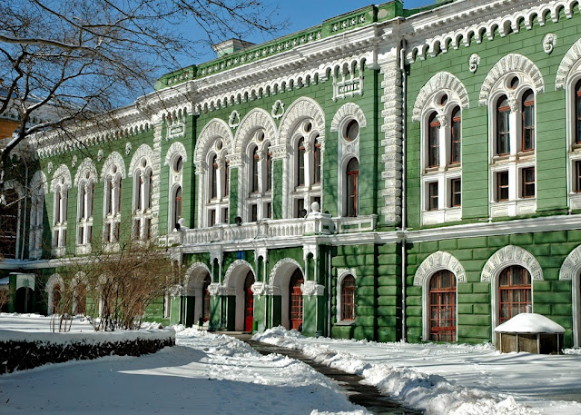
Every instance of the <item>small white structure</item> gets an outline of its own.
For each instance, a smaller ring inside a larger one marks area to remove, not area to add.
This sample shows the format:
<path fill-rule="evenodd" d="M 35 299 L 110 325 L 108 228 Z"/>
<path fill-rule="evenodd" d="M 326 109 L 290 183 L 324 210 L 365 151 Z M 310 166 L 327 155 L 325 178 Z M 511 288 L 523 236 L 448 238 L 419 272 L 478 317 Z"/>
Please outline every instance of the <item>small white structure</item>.
<path fill-rule="evenodd" d="M 542 315 L 534 313 L 521 313 L 495 328 L 496 338 L 496 346 L 498 350 L 504 353 L 511 352 L 525 352 L 541 354 L 556 354 L 560 353 L 562 342 L 562 337 L 565 330 L 562 326 Z"/>

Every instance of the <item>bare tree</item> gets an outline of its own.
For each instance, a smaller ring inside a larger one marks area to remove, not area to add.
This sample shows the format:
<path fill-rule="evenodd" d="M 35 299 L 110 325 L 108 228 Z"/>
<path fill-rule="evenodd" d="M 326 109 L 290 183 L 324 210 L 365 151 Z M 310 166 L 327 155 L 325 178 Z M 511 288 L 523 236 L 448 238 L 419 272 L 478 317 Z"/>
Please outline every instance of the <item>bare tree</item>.
<path fill-rule="evenodd" d="M 195 52 L 195 42 L 180 34 L 177 28 L 186 23 L 199 27 L 207 42 L 243 36 L 249 31 L 256 30 L 272 33 L 280 29 L 281 25 L 271 21 L 274 11 L 261 0 L 70 0 L 3 0 L 0 4 L 0 118 L 9 115 L 18 121 L 18 129 L 0 151 L 0 197 L 3 193 L 5 171 L 9 155 L 19 143 L 32 134 L 45 130 L 82 124 L 83 120 L 93 119 L 95 114 L 105 112 L 151 89 L 154 79 L 163 72 L 179 68 L 176 57 Z"/>
<path fill-rule="evenodd" d="M 110 331 L 119 328 L 128 330 L 139 328 L 148 308 L 154 301 L 163 299 L 176 282 L 180 280 L 179 269 L 172 262 L 166 251 L 149 241 L 135 240 L 128 240 L 114 245 L 105 245 L 100 248 L 93 247 L 92 253 L 86 257 L 63 260 L 65 287 L 61 295 L 62 300 L 61 314 L 78 314 L 81 307 L 90 316 L 97 317 L 92 320 L 96 331 Z"/>

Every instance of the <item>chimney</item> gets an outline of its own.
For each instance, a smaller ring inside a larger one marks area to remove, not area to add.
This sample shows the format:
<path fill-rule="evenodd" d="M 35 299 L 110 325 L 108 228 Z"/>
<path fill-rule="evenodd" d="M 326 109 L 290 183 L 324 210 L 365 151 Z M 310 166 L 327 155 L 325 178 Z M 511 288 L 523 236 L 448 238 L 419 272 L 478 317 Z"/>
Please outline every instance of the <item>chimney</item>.
<path fill-rule="evenodd" d="M 239 39 L 230 39 L 223 42 L 213 45 L 212 46 L 213 50 L 217 53 L 217 57 L 219 58 L 225 55 L 233 53 L 249 47 L 254 45 L 254 43 L 249 42 Z"/>

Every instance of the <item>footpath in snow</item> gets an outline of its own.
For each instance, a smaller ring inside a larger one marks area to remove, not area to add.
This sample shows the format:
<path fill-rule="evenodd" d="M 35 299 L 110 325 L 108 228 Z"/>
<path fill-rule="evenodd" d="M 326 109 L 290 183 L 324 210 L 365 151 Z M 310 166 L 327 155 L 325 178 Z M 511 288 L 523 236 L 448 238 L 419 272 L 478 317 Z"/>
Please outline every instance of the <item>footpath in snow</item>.
<path fill-rule="evenodd" d="M 424 410 L 426 414 L 473 415 L 524 415 L 535 414 L 558 415 L 581 415 L 581 352 L 577 350 L 567 350 L 565 355 L 537 355 L 525 353 L 500 354 L 490 345 L 469 346 L 463 345 L 387 343 L 302 337 L 297 331 L 288 331 L 279 327 L 252 336 L 255 340 L 299 350 L 304 354 L 318 362 L 352 373 L 359 374 L 385 394 L 393 396 L 409 407 Z"/>
<path fill-rule="evenodd" d="M 243 342 L 224 335 L 216 335 L 178 327 L 176 346 L 166 348 L 157 353 L 138 357 L 107 357 L 89 361 L 76 361 L 47 365 L 33 369 L 0 376 L 0 415 L 60 414 L 131 415 L 162 414 L 166 415 L 183 414 L 211 415 L 276 414 L 338 414 L 367 415 L 367 411 L 350 403 L 346 397 L 338 391 L 335 384 L 305 364 L 279 355 L 262 356 Z M 11 334 L 4 329 L 33 332 L 37 335 L 48 331 L 49 319 L 38 315 L 21 316 L 0 314 L 0 338 L 7 338 Z M 73 325 L 73 332 L 95 336 L 87 323 L 77 319 Z M 58 334 L 45 333 L 47 339 Z"/>

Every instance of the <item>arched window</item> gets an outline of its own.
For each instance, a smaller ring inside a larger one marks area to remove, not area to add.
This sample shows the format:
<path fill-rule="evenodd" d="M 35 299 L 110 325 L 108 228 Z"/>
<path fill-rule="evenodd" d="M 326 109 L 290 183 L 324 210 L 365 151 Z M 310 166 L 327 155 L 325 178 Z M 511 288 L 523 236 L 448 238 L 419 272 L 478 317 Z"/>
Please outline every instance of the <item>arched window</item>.
<path fill-rule="evenodd" d="M 575 144 L 581 144 L 581 78 L 575 85 Z"/>
<path fill-rule="evenodd" d="M 435 167 L 439 166 L 439 137 L 440 123 L 437 118 L 437 114 L 434 112 L 428 119 L 428 138 L 427 142 L 428 148 L 428 154 L 427 167 Z"/>
<path fill-rule="evenodd" d="M 521 110 L 522 114 L 522 128 L 521 147 L 521 151 L 525 152 L 534 150 L 535 146 L 535 98 L 532 90 L 527 90 L 524 94 L 522 100 L 522 106 Z"/>
<path fill-rule="evenodd" d="M 498 287 L 499 293 L 499 325 L 518 314 L 527 311 L 527 306 L 532 305 L 532 296 L 531 277 L 529 272 L 523 266 L 510 266 L 502 271 L 499 277 Z"/>
<path fill-rule="evenodd" d="M 355 294 L 356 288 L 355 279 L 352 275 L 348 275 L 343 278 L 341 286 L 341 310 L 340 319 L 343 321 L 350 321 L 355 320 Z"/>
<path fill-rule="evenodd" d="M 290 278 L 289 285 L 289 307 L 290 329 L 302 331 L 303 315 L 303 295 L 301 286 L 304 282 L 303 276 L 300 270 L 298 268 Z"/>
<path fill-rule="evenodd" d="M 78 191 L 78 206 L 77 245 L 88 245 L 91 243 L 92 233 L 93 193 L 93 183 L 88 180 L 83 180 L 79 182 Z"/>
<path fill-rule="evenodd" d="M 210 199 L 214 199 L 218 197 L 218 168 L 219 170 L 217 155 L 213 155 L 210 168 Z"/>
<path fill-rule="evenodd" d="M 460 107 L 456 107 L 452 112 L 451 120 L 450 133 L 450 164 L 453 165 L 461 163 L 461 114 Z"/>
<path fill-rule="evenodd" d="M 313 176 L 313 184 L 320 184 L 321 180 L 321 144 L 317 141 L 319 137 L 316 137 L 313 152 L 314 167 Z"/>
<path fill-rule="evenodd" d="M 351 217 L 356 217 L 358 214 L 358 187 L 359 165 L 357 158 L 352 158 L 348 163 L 346 169 L 346 216 Z"/>
<path fill-rule="evenodd" d="M 272 153 L 271 151 L 267 151 L 266 163 L 265 168 L 265 178 L 266 176 L 265 184 L 265 188 L 266 192 L 270 192 L 272 189 Z"/>
<path fill-rule="evenodd" d="M 305 147 L 304 138 L 302 137 L 297 141 L 296 154 L 296 187 L 305 186 L 305 155 L 306 151 Z"/>
<path fill-rule="evenodd" d="M 435 341 L 443 341 L 450 342 L 455 341 L 456 337 L 456 278 L 452 272 L 444 270 L 435 273 L 430 279 L 429 292 L 429 308 L 430 340 Z"/>
<path fill-rule="evenodd" d="M 17 191 L 13 189 L 7 189 L 5 192 L 5 204 L 0 204 L 0 251 L 5 258 L 16 258 L 17 245 L 18 223 L 19 199 Z"/>
<path fill-rule="evenodd" d="M 255 146 L 252 152 L 251 161 L 251 174 L 250 181 L 251 185 L 250 190 L 252 192 L 259 192 L 259 168 L 260 156 L 258 151 L 258 147 Z"/>
<path fill-rule="evenodd" d="M 105 179 L 105 211 L 103 239 L 106 243 L 113 243 L 119 241 L 120 232 L 120 228 L 122 196 L 122 178 L 114 166 L 110 174 L 107 175 Z"/>
<path fill-rule="evenodd" d="M 229 195 L 230 180 L 229 169 L 229 163 L 226 159 L 224 162 L 223 172 L 224 170 L 223 179 L 223 186 L 222 193 L 223 197 L 228 197 Z"/>
<path fill-rule="evenodd" d="M 510 153 L 510 108 L 507 97 L 503 95 L 497 100 L 496 111 L 496 140 L 495 147 L 497 155 L 505 155 Z"/>
<path fill-rule="evenodd" d="M 53 242 L 54 248 L 64 248 L 66 245 L 67 228 L 66 230 L 68 215 L 68 188 L 64 185 L 56 187 L 55 196 L 54 221 Z"/>
<path fill-rule="evenodd" d="M 173 218 L 172 223 L 173 221 L 174 226 L 178 224 L 178 220 L 182 217 L 182 189 L 180 185 L 179 187 L 177 187 L 174 194 L 173 213 Z"/>

